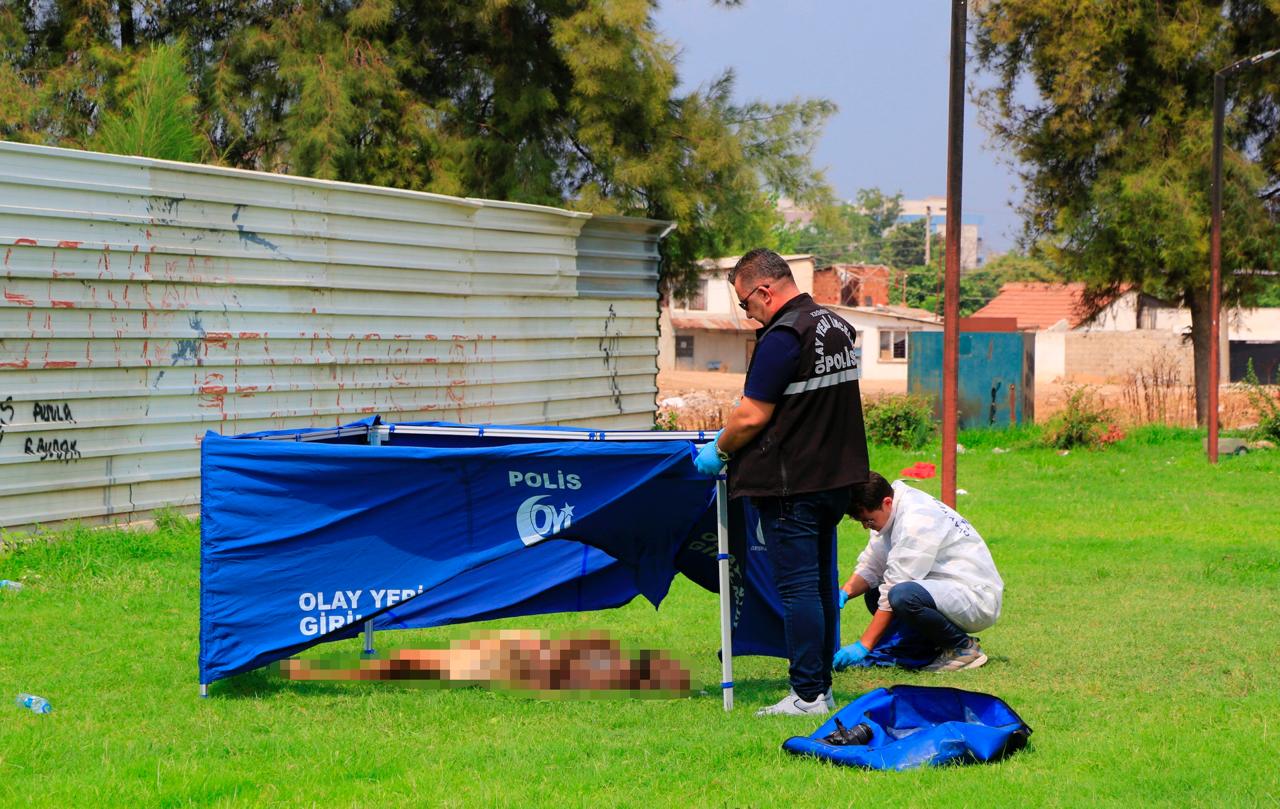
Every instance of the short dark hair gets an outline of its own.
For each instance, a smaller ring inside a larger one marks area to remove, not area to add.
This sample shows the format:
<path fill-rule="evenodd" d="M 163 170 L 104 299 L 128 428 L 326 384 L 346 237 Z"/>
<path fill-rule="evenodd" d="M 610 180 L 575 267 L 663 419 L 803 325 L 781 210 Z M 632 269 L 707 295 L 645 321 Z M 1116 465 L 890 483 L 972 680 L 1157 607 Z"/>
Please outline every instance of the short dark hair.
<path fill-rule="evenodd" d="M 894 494 L 891 484 L 881 475 L 874 471 L 870 471 L 868 481 L 853 484 L 846 514 L 855 519 L 859 519 L 861 515 L 879 509 L 886 497 L 892 499 Z"/>
<path fill-rule="evenodd" d="M 740 275 L 746 283 L 758 283 L 766 279 L 771 280 L 789 279 L 794 280 L 790 267 L 784 258 L 777 253 L 767 248 L 756 248 L 743 255 L 727 275 L 730 284 L 734 284 Z"/>

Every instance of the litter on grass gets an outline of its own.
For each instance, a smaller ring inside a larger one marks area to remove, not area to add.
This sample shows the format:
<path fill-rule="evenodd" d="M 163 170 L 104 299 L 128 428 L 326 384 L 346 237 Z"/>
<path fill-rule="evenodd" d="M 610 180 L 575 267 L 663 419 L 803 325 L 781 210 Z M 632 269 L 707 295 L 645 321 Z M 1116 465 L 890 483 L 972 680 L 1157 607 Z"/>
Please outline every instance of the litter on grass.
<path fill-rule="evenodd" d="M 899 473 L 904 477 L 919 479 L 926 479 L 934 477 L 936 473 L 936 468 L 934 464 L 923 462 L 917 462 L 912 466 L 902 469 Z"/>

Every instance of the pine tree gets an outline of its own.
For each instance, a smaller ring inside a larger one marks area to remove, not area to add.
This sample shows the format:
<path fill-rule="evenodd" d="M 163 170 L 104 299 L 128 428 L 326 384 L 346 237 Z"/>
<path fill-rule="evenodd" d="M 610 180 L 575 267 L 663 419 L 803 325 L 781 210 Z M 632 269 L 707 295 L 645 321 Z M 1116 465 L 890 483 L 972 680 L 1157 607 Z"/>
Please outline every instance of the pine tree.
<path fill-rule="evenodd" d="M 1025 238 L 1073 276 L 1089 282 L 1092 300 L 1106 299 L 1127 281 L 1156 296 L 1182 301 L 1191 310 L 1198 421 L 1207 417 L 1209 338 L 1209 216 L 1212 83 L 1215 70 L 1280 43 L 1280 2 L 1206 3 L 1112 0 L 1065 6 L 1050 0 L 994 0 L 984 6 L 975 21 L 978 63 L 996 75 L 997 83 L 980 94 L 995 135 L 1007 145 L 1023 167 Z M 1280 59 L 1231 80 L 1223 190 L 1223 235 L 1224 303 L 1256 300 L 1259 279 L 1246 270 L 1280 267 L 1280 233 L 1275 220 L 1276 187 L 1280 182 Z M 1024 103 L 1017 90 L 1024 77 L 1033 79 L 1039 98 Z"/>
<path fill-rule="evenodd" d="M 25 1 L 0 9 L 0 102 L 0 133 L 9 138 L 85 147 L 131 96 L 124 88 L 150 46 L 182 43 L 197 120 L 213 160 L 225 165 L 405 188 L 675 220 L 679 228 L 664 242 L 663 283 L 676 292 L 696 279 L 695 259 L 733 253 L 770 240 L 775 219 L 770 192 L 810 203 L 830 195 L 821 175 L 809 164 L 809 149 L 833 105 L 821 100 L 735 103 L 731 73 L 690 93 L 678 94 L 674 49 L 655 31 L 654 0 L 171 0 L 164 3 L 97 0 Z"/>

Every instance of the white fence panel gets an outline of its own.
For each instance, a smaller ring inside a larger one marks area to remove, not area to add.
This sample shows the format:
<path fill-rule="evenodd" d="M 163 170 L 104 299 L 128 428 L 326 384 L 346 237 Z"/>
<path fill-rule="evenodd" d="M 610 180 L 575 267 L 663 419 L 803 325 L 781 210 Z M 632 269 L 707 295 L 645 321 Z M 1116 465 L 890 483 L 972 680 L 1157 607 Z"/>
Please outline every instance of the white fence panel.
<path fill-rule="evenodd" d="M 198 502 L 198 443 L 206 430 L 230 434 L 254 430 L 336 425 L 377 412 L 398 421 L 434 419 L 478 423 L 557 424 L 643 429 L 652 425 L 656 389 L 658 244 L 669 225 L 651 220 L 604 217 L 539 206 L 449 197 L 259 173 L 0 142 L 0 250 L 4 250 L 0 327 L 0 527 L 78 519 L 105 521 Z"/>

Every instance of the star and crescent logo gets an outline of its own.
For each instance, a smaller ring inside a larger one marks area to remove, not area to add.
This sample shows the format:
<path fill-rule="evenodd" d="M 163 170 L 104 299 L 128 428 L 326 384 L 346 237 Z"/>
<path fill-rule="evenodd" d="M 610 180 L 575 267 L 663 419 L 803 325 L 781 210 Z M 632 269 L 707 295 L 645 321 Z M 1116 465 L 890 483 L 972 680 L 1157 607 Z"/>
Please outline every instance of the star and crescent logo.
<path fill-rule="evenodd" d="M 530 497 L 521 504 L 516 513 L 517 530 L 523 543 L 527 546 L 540 542 L 572 525 L 573 507 L 566 502 L 558 510 L 554 505 L 541 503 L 551 495 L 542 494 Z"/>

